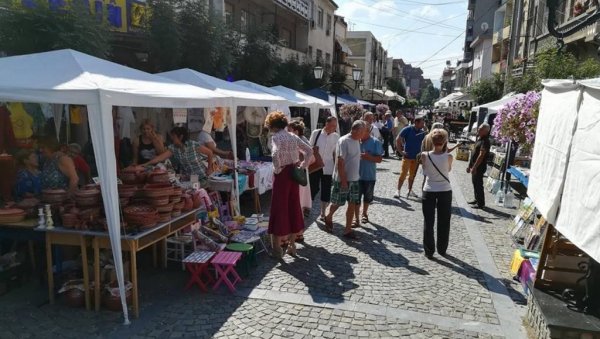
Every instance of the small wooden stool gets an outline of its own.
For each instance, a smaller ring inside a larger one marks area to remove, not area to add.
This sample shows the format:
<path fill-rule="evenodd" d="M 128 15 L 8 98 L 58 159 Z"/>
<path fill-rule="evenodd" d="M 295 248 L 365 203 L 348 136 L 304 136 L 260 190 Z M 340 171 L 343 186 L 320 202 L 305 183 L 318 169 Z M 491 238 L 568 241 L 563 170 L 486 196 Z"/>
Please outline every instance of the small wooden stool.
<path fill-rule="evenodd" d="M 207 288 L 206 284 L 214 282 L 214 280 L 208 270 L 210 259 L 214 256 L 215 252 L 205 251 L 195 251 L 188 256 L 182 261 L 186 266 L 190 274 L 190 278 L 185 287 L 185 289 L 189 289 L 193 284 L 197 284 L 202 291 L 207 292 Z M 208 281 L 205 284 L 204 278 Z"/>
<path fill-rule="evenodd" d="M 218 278 L 212 289 L 215 290 L 223 283 L 227 286 L 232 293 L 236 291 L 235 286 L 241 279 L 235 269 L 235 266 L 242 256 L 242 253 L 236 252 L 222 251 L 217 254 L 211 261 L 216 271 Z M 233 282 L 229 277 L 229 273 L 233 278 Z"/>
<path fill-rule="evenodd" d="M 256 258 L 254 250 L 254 246 L 249 244 L 243 243 L 231 243 L 226 246 L 226 250 L 233 252 L 238 252 L 242 254 L 242 258 L 240 264 L 240 274 L 246 278 L 250 273 L 250 265 L 256 266 Z"/>

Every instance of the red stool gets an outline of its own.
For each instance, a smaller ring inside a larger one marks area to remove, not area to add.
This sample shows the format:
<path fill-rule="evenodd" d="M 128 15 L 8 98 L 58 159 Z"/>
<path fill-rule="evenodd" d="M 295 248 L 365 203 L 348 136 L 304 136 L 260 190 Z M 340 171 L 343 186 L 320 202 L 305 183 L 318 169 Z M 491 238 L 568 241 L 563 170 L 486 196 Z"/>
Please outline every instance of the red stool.
<path fill-rule="evenodd" d="M 242 254 L 238 252 L 234 252 L 222 251 L 215 255 L 215 256 L 211 261 L 216 271 L 218 279 L 214 285 L 212 290 L 216 290 L 222 282 L 227 286 L 232 293 L 236 291 L 235 286 L 241 279 L 238 274 L 235 270 L 235 266 L 237 262 L 242 258 Z M 230 278 L 229 275 L 231 275 L 233 279 L 233 282 Z"/>
<path fill-rule="evenodd" d="M 195 251 L 185 258 L 182 262 L 186 265 L 187 269 L 190 273 L 190 278 L 185 287 L 185 289 L 189 289 L 193 284 L 197 284 L 202 291 L 207 292 L 207 288 L 206 284 L 214 282 L 214 280 L 208 270 L 210 260 L 216 252 L 204 251 Z M 207 282 L 204 281 L 205 278 Z"/>

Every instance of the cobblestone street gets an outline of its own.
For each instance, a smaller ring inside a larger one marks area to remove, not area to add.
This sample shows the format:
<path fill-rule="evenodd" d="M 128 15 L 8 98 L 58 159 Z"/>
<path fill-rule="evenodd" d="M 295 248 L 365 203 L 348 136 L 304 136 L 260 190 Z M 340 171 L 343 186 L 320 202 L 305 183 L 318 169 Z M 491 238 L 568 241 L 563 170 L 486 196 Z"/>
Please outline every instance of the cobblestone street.
<path fill-rule="evenodd" d="M 337 211 L 333 236 L 325 232 L 313 213 L 305 238 L 306 245 L 298 245 L 298 259 L 286 255 L 284 264 L 263 255 L 259 257 L 259 265 L 240 285 L 235 296 L 223 290 L 216 293 L 201 293 L 195 289 L 183 291 L 187 275 L 174 265 L 166 271 L 143 267 L 141 274 L 141 318 L 132 320 L 131 326 L 121 326 L 120 313 L 105 311 L 98 313 L 69 308 L 62 305 L 47 305 L 44 285 L 26 286 L 0 298 L 0 338 L 24 337 L 76 337 L 145 338 L 210 337 L 233 338 L 257 337 L 262 338 L 345 338 L 368 337 L 396 338 L 402 336 L 417 338 L 525 338 L 521 317 L 524 313 L 522 289 L 512 281 L 508 270 L 512 252 L 511 241 L 506 233 L 508 221 L 516 211 L 493 206 L 493 198 L 488 194 L 488 210 L 475 212 L 465 203 L 472 198 L 471 177 L 465 172 L 466 162 L 456 161 L 451 178 L 453 182 L 453 210 L 448 258 L 435 255 L 434 260 L 427 260 L 422 253 L 422 220 L 421 204 L 418 199 L 393 199 L 400 163 L 394 159 L 386 159 L 378 168 L 375 203 L 370 209 L 370 222 L 357 230 L 359 240 L 345 240 L 341 237 L 344 209 Z M 420 194 L 421 180 L 420 175 L 415 183 L 416 192 Z"/>

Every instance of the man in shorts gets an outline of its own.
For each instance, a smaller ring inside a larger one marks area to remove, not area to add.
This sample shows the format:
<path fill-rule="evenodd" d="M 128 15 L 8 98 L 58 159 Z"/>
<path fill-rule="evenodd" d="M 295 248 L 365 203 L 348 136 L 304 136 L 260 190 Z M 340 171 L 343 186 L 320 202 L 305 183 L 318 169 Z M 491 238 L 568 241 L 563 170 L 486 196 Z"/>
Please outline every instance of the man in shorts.
<path fill-rule="evenodd" d="M 351 239 L 356 239 L 356 235 L 352 232 L 352 221 L 360 202 L 359 197 L 359 173 L 361 153 L 360 141 L 365 133 L 368 133 L 366 123 L 361 120 L 357 120 L 352 125 L 350 133 L 341 137 L 338 142 L 336 152 L 336 162 L 333 174 L 333 182 L 331 194 L 331 204 L 329 208 L 329 212 L 325 219 L 325 230 L 331 234 L 333 230 L 333 216 L 338 208 L 348 202 L 348 206 L 346 212 L 346 222 L 344 236 Z"/>
<path fill-rule="evenodd" d="M 397 191 L 393 198 L 399 198 L 401 193 L 401 189 L 407 176 L 409 177 L 407 199 L 410 195 L 418 197 L 412 190 L 418 166 L 417 157 L 421 150 L 421 145 L 425 137 L 426 132 L 424 130 L 424 116 L 416 116 L 414 120 L 414 125 L 410 125 L 401 130 L 396 141 L 397 149 L 403 156 L 401 172 L 398 182 Z"/>
<path fill-rule="evenodd" d="M 356 222 L 357 227 L 359 224 L 360 200 L 363 204 L 361 223 L 365 223 L 369 222 L 368 215 L 368 208 L 374 198 L 374 191 L 376 179 L 376 164 L 381 162 L 383 158 L 382 155 L 384 152 L 381 142 L 367 133 L 366 132 L 361 140 L 361 156 L 359 174 L 360 172 L 359 183 L 359 206 L 357 206 L 355 214 Z"/>

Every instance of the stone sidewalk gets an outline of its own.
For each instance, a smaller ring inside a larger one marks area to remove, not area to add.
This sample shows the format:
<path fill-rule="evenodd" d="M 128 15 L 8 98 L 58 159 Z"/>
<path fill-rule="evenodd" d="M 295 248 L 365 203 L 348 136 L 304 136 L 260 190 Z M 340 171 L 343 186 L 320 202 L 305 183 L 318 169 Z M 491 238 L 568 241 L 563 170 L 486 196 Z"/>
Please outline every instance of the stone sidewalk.
<path fill-rule="evenodd" d="M 218 337 L 229 338 L 257 337 L 262 338 L 342 338 L 371 337 L 394 338 L 404 336 L 416 338 L 499 337 L 514 338 L 525 337 L 521 319 L 523 298 L 518 287 L 511 283 L 507 271 L 512 251 L 510 240 L 506 232 L 507 218 L 515 211 L 494 209 L 484 212 L 472 212 L 465 202 L 465 196 L 470 200 L 470 180 L 464 170 L 465 162 L 456 162 L 452 176 L 454 195 L 449 257 L 427 260 L 422 253 L 422 216 L 420 200 L 413 198 L 393 199 L 400 162 L 388 158 L 379 166 L 375 202 L 370 209 L 370 222 L 357 230 L 360 239 L 349 242 L 341 237 L 343 209 L 335 215 L 336 227 L 334 234 L 325 233 L 313 214 L 308 221 L 310 225 L 305 235 L 306 244 L 298 246 L 298 259 L 287 256 L 282 263 L 261 255 L 258 266 L 240 285 L 234 296 L 224 290 L 204 294 L 194 289 L 183 291 L 187 275 L 175 266 L 166 271 L 141 268 L 141 317 L 128 326 L 121 326 L 120 314 L 106 311 L 96 313 L 45 303 L 45 287 L 37 285 L 26 286 L 0 298 L 0 338 L 31 337 L 175 338 L 179 337 L 202 338 Z M 414 186 L 421 187 L 421 177 Z"/>

